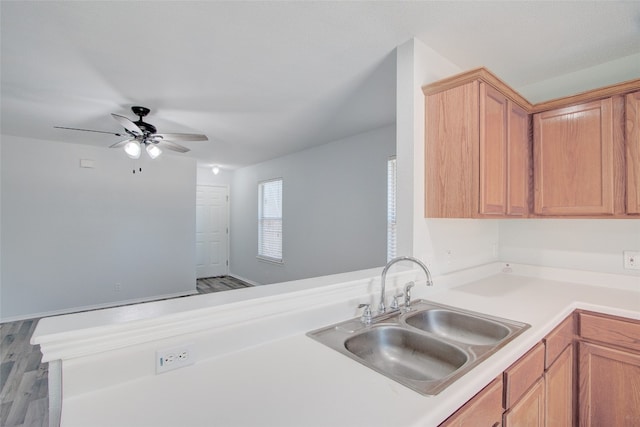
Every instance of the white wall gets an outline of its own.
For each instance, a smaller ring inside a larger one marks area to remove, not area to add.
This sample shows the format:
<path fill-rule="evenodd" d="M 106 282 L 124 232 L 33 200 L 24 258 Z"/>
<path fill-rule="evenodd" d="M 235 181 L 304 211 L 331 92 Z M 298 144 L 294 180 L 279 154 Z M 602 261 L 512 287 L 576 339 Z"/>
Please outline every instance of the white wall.
<path fill-rule="evenodd" d="M 498 260 L 498 247 L 499 223 L 493 220 L 437 219 L 424 219 L 424 196 L 425 192 L 424 175 L 425 102 L 421 86 L 464 71 L 417 39 L 413 39 L 397 48 L 398 84 L 397 97 L 398 149 L 399 223 L 399 254 L 411 253 L 426 262 L 434 274 L 440 274 Z"/>
<path fill-rule="evenodd" d="M 610 85 L 629 80 L 636 79 L 640 76 L 640 52 L 626 57 L 621 58 L 571 73 L 516 88 L 529 102 L 536 103 L 571 95 L 608 85 Z"/>
<path fill-rule="evenodd" d="M 232 183 L 233 177 L 233 171 L 228 169 L 221 169 L 217 176 L 213 174 L 211 166 L 200 166 L 200 164 L 197 168 L 197 172 L 196 179 L 197 185 L 203 185 L 224 186 L 230 188 Z"/>
<path fill-rule="evenodd" d="M 640 251 L 640 219 L 530 219 L 528 220 L 503 220 L 500 224 L 500 259 L 506 262 L 520 263 L 619 274 L 640 276 L 640 271 L 624 269 L 622 251 L 627 250 Z"/>
<path fill-rule="evenodd" d="M 3 136 L 1 163 L 1 296 L 0 319 L 4 320 L 111 304 L 119 301 L 142 300 L 160 296 L 195 291 L 195 161 L 184 157 L 166 155 L 152 161 L 143 157 L 137 162 L 129 159 L 120 151 L 88 146 Z M 95 169 L 80 168 L 80 159 L 95 160 Z M 143 166 L 143 173 L 132 174 L 132 166 Z"/>
<path fill-rule="evenodd" d="M 622 268 L 622 250 L 640 250 L 640 220 L 535 219 L 519 220 L 424 219 L 424 97 L 420 89 L 423 85 L 463 71 L 419 41 L 414 39 L 398 47 L 397 140 L 399 184 L 399 246 L 402 252 L 411 253 L 427 262 L 435 274 L 444 273 L 499 260 L 510 262 L 640 276 L 639 272 Z M 577 77 L 583 83 L 609 69 L 611 63 L 546 82 L 552 89 L 543 91 L 543 87 L 532 85 L 526 91 L 543 99 L 559 97 L 568 94 L 560 92 L 562 88 L 571 87 Z M 622 60 L 617 62 L 617 75 L 623 76 L 637 69 L 637 62 Z"/>
<path fill-rule="evenodd" d="M 395 154 L 395 125 L 382 128 L 235 171 L 231 191 L 231 246 L 230 273 L 261 284 L 273 283 L 382 266 L 386 261 L 386 171 L 388 158 Z M 284 261 L 282 265 L 257 260 L 257 224 L 258 182 L 273 178 L 283 178 L 283 253 Z"/>

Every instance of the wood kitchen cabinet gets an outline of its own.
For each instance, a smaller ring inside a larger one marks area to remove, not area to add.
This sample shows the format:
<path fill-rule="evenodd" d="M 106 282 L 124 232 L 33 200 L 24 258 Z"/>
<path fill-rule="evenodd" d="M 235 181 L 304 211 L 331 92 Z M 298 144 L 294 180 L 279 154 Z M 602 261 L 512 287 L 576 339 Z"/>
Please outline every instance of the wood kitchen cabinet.
<path fill-rule="evenodd" d="M 545 418 L 547 426 L 560 427 L 573 427 L 574 418 L 574 344 L 569 344 L 554 362 L 546 371 L 544 375 L 545 397 Z"/>
<path fill-rule="evenodd" d="M 439 426 L 442 427 L 500 427 L 503 413 L 502 400 L 502 377 L 499 377 L 482 390 L 455 413 Z"/>
<path fill-rule="evenodd" d="M 534 212 L 538 215 L 613 215 L 624 209 L 616 196 L 623 193 L 615 186 L 620 186 L 620 171 L 624 170 L 624 160 L 622 156 L 623 139 L 621 133 L 617 131 L 622 111 L 619 97 L 609 98 L 542 112 L 534 115 L 533 169 L 534 173 Z"/>
<path fill-rule="evenodd" d="M 607 426 L 628 427 L 640 425 L 640 322 L 587 312 L 580 312 L 579 371 L 579 386 L 578 391 L 579 421 L 581 426 Z"/>
<path fill-rule="evenodd" d="M 425 177 L 426 183 L 425 216 L 430 217 L 466 218 L 485 217 L 526 216 L 528 212 L 530 163 L 529 116 L 521 104 L 529 104 L 484 68 L 433 85 L 425 86 L 423 90 L 426 96 L 426 118 Z"/>
<path fill-rule="evenodd" d="M 543 339 L 545 346 L 545 372 L 544 376 L 545 396 L 545 416 L 547 427 L 573 427 L 575 418 L 575 360 L 576 316 L 572 313 L 559 325 Z"/>
<path fill-rule="evenodd" d="M 438 218 L 581 217 L 606 218 L 638 218 L 640 209 L 640 78 L 533 105 L 486 69 L 480 68 L 424 86 L 425 103 L 425 217 Z"/>
<path fill-rule="evenodd" d="M 495 380 L 444 422 L 441 427 L 487 426 L 492 427 L 501 425 L 498 421 L 493 421 L 503 407 L 502 422 L 503 427 L 537 427 L 610 426 L 623 427 L 640 426 L 640 321 L 581 310 L 577 310 L 564 320 L 539 343 L 503 372 L 502 377 Z M 497 397 L 502 393 L 502 405 Z"/>
<path fill-rule="evenodd" d="M 625 125 L 626 159 L 626 181 L 627 185 L 626 190 L 626 195 L 627 213 L 632 214 L 640 214 L 640 90 L 626 95 L 625 100 L 625 109 L 626 121 Z"/>
<path fill-rule="evenodd" d="M 483 215 L 506 215 L 523 216 L 528 213 L 529 163 L 529 117 L 526 111 L 497 90 L 482 81 L 480 87 L 480 150 L 479 154 L 480 180 L 479 184 L 480 192 L 479 213 Z"/>
<path fill-rule="evenodd" d="M 581 426 L 606 426 L 631 427 L 640 425 L 640 354 L 630 352 L 594 344 L 581 342 L 579 355 L 580 373 L 579 404 L 580 411 L 579 416 Z"/>
<path fill-rule="evenodd" d="M 544 427 L 545 408 L 544 381 L 543 373 L 544 371 L 545 349 L 544 343 L 539 343 L 504 372 L 504 407 L 506 411 L 503 417 L 503 427 L 517 427 L 521 426 L 534 427 L 538 426 Z"/>
<path fill-rule="evenodd" d="M 503 424 L 504 427 L 545 427 L 545 399 L 544 378 L 540 377 L 534 384 L 525 394 L 521 399 L 505 412 Z"/>

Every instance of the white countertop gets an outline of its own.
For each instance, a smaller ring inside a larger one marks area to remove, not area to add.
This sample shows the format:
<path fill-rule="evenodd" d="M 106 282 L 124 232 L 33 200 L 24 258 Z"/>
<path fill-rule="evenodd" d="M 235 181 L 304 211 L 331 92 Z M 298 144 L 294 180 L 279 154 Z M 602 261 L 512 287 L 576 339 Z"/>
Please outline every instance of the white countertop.
<path fill-rule="evenodd" d="M 260 426 L 295 427 L 318 426 L 436 426 L 540 340 L 577 307 L 640 320 L 640 278 L 637 285 L 620 289 L 579 284 L 506 274 L 501 274 L 428 295 L 426 299 L 445 304 L 531 324 L 531 328 L 436 396 L 423 396 L 299 333 L 221 356 L 200 361 L 192 366 L 154 376 L 149 376 L 65 398 L 63 402 L 62 423 L 64 427 L 109 426 L 130 427 Z M 413 292 L 416 299 L 421 296 L 419 292 Z"/>

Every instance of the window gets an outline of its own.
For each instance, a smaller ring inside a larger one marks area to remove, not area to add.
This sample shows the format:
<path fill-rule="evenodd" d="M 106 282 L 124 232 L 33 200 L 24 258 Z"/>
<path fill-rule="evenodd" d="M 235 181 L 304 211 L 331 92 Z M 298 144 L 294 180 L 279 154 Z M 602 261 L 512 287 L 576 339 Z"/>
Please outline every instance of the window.
<path fill-rule="evenodd" d="M 387 167 L 387 259 L 388 261 L 396 257 L 396 195 L 397 177 L 396 158 L 394 156 L 388 160 Z"/>
<path fill-rule="evenodd" d="M 258 257 L 270 261 L 281 263 L 283 259 L 282 254 L 282 227 L 283 223 L 282 216 L 282 179 L 273 179 L 275 180 L 266 181 L 259 183 L 258 218 Z"/>

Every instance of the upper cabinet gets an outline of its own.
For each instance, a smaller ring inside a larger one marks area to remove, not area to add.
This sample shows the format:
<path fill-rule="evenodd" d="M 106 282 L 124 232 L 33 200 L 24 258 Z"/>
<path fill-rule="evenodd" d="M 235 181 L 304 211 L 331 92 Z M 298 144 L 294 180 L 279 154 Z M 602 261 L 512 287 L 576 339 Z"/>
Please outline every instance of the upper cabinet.
<path fill-rule="evenodd" d="M 632 217 L 640 213 L 640 88 L 639 79 L 539 104 L 533 105 L 487 70 L 480 68 L 422 87 L 426 97 L 425 196 L 425 217 L 457 218 L 558 217 Z"/>
<path fill-rule="evenodd" d="M 614 136 L 613 98 L 606 99 L 534 114 L 534 189 L 535 213 L 539 215 L 612 215 L 616 213 L 614 209 L 614 171 L 624 169 L 624 164 L 615 155 L 621 151 L 623 140 Z"/>
<path fill-rule="evenodd" d="M 627 212 L 630 214 L 640 214 L 640 90 L 626 95 L 626 129 L 626 165 L 627 179 L 626 196 Z"/>
<path fill-rule="evenodd" d="M 480 138 L 479 143 L 480 149 L 479 156 L 480 182 L 479 215 L 496 215 L 525 216 L 528 212 L 529 164 L 529 150 L 528 135 L 529 119 L 526 111 L 491 86 L 484 82 L 480 82 Z"/>
<path fill-rule="evenodd" d="M 468 218 L 479 217 L 526 216 L 528 212 L 529 172 L 530 167 L 529 118 L 526 110 L 512 99 L 522 100 L 508 88 L 504 91 L 504 84 L 491 75 L 484 71 L 468 73 L 466 82 L 452 87 L 440 84 L 425 87 L 427 124 L 426 129 L 426 187 L 425 208 L 427 217 Z"/>

